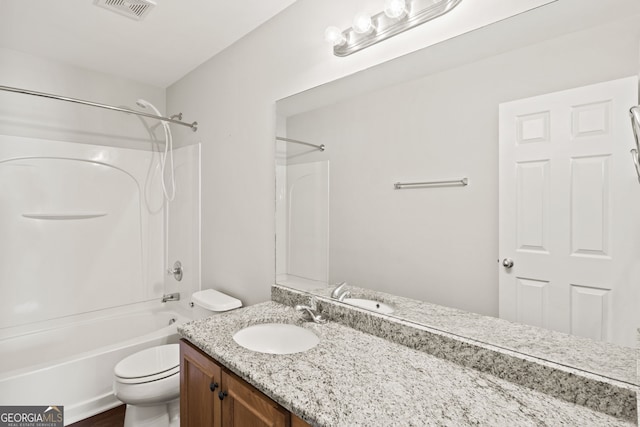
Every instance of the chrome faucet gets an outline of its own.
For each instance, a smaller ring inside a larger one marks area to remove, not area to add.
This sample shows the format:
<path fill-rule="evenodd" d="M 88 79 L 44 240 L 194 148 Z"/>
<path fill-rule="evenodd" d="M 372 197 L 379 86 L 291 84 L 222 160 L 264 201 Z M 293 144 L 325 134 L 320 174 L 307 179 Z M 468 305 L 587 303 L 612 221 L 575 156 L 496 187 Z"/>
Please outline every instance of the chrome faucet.
<path fill-rule="evenodd" d="M 168 302 L 169 301 L 179 301 L 180 299 L 180 293 L 170 293 L 172 294 L 167 294 L 163 295 L 161 302 L 164 303 Z"/>
<path fill-rule="evenodd" d="M 332 291 L 331 296 L 332 298 L 342 302 L 346 298 L 351 296 L 351 295 L 350 291 L 346 290 L 345 287 L 347 286 L 347 282 L 342 282 Z"/>
<path fill-rule="evenodd" d="M 317 312 L 317 301 L 315 297 L 311 297 L 309 305 L 296 305 L 295 310 L 303 312 L 306 311 L 310 316 L 313 322 L 323 324 L 327 322 L 327 319 L 322 316 L 321 314 Z"/>

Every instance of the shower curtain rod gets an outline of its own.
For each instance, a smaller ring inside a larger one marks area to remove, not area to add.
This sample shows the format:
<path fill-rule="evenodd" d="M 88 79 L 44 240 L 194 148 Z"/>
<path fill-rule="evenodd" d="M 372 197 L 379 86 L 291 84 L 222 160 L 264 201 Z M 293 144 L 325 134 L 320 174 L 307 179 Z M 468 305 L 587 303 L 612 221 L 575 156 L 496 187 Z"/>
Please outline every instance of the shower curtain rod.
<path fill-rule="evenodd" d="M 324 144 L 318 145 L 298 140 L 282 137 L 276 136 L 276 140 L 277 140 L 294 143 L 305 145 L 313 147 L 321 151 L 325 151 L 325 146 Z"/>
<path fill-rule="evenodd" d="M 93 102 L 74 98 L 57 95 L 34 91 L 12 87 L 4 86 L 0 86 L 0 90 L 9 92 L 18 93 L 41 97 L 75 103 L 89 106 L 127 113 L 151 118 L 184 126 L 189 127 L 195 132 L 197 130 L 198 122 L 188 123 L 175 119 L 139 111 L 103 104 Z"/>

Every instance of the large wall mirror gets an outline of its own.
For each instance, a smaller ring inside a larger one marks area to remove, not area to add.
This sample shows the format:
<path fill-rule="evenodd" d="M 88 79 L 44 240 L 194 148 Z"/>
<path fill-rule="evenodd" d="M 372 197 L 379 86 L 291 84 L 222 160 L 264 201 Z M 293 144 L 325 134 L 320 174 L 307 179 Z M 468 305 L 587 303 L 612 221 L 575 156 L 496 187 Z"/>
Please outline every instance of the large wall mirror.
<path fill-rule="evenodd" d="M 638 75 L 640 60 L 640 3 L 634 0 L 561 0 L 278 102 L 276 169 L 277 181 L 277 283 L 313 292 L 344 281 L 354 286 L 533 325 L 634 348 L 640 320 L 640 186 L 629 151 L 635 144 L 627 110 L 638 102 Z M 437 183 L 396 188 L 395 183 Z"/>

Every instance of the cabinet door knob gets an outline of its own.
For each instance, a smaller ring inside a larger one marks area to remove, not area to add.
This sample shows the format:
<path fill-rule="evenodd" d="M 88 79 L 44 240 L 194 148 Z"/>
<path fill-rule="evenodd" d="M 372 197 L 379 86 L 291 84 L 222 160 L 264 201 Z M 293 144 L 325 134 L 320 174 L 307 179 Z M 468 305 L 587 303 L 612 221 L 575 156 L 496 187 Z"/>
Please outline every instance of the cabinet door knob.
<path fill-rule="evenodd" d="M 218 383 L 214 382 L 212 382 L 211 384 L 210 382 L 210 387 L 209 387 L 211 392 L 216 391 L 214 390 L 218 388 Z"/>
<path fill-rule="evenodd" d="M 218 395 L 219 399 L 222 400 L 229 394 L 226 392 L 220 391 Z"/>

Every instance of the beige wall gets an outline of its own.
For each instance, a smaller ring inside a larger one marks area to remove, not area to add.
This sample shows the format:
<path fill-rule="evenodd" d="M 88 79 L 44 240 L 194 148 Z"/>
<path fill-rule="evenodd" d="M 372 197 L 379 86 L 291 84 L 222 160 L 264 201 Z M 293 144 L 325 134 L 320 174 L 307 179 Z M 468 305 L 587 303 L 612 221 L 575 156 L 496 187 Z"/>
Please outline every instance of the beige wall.
<path fill-rule="evenodd" d="M 199 121 L 200 127 L 196 134 L 183 129 L 177 131 L 181 143 L 202 142 L 202 284 L 204 288 L 215 288 L 240 298 L 246 305 L 269 299 L 270 287 L 275 275 L 274 160 L 275 102 L 279 99 L 367 68 L 549 1 L 530 1 L 506 2 L 499 0 L 486 0 L 482 2 L 463 2 L 456 10 L 456 15 L 449 15 L 346 58 L 336 58 L 321 36 L 328 25 L 348 28 L 355 13 L 361 9 L 377 12 L 382 8 L 378 0 L 366 0 L 347 2 L 340 0 L 299 0 L 289 8 L 232 46 L 200 66 L 167 89 L 167 105 L 171 111 L 181 111 L 188 117 Z"/>

